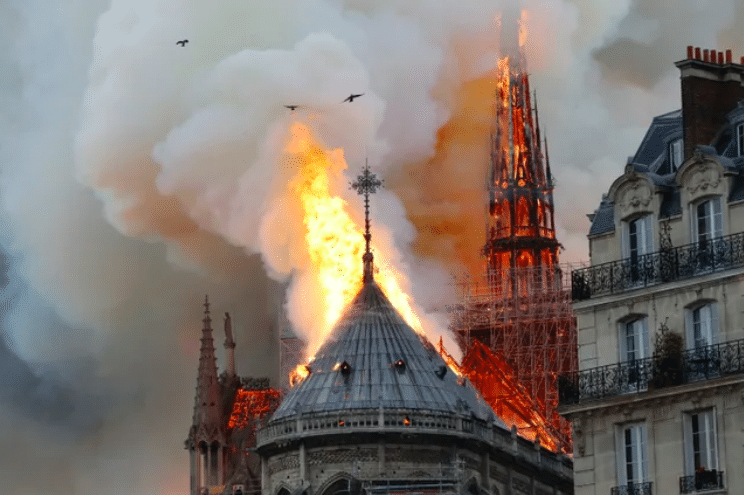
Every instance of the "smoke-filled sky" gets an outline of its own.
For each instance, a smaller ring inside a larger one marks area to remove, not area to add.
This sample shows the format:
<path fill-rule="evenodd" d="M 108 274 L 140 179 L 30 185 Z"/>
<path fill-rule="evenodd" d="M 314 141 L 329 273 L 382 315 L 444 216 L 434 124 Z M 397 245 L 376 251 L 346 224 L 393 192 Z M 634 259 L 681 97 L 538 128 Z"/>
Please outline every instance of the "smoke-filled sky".
<path fill-rule="evenodd" d="M 191 0 L 1 0 L 0 7 L 0 241 L 7 260 L 0 346 L 0 477 L 4 492 L 19 494 L 187 493 L 187 455 L 182 446 L 191 420 L 203 295 L 209 292 L 217 328 L 226 310 L 233 315 L 238 373 L 276 378 L 276 317 L 285 285 L 296 289 L 304 267 L 296 252 L 298 231 L 285 216 L 284 189 L 292 171 L 278 165 L 293 117 L 306 122 L 328 148 L 343 148 L 351 181 L 366 157 L 387 186 L 373 202 L 374 224 L 412 286 L 413 296 L 423 310 L 443 305 L 452 294 L 448 276 L 476 263 L 484 232 L 486 152 L 492 114 L 493 69 L 500 54 L 514 49 L 512 35 L 501 44 L 499 25 L 512 26 L 520 16 L 528 34 L 525 52 L 556 179 L 556 218 L 563 262 L 587 259 L 587 216 L 636 149 L 652 117 L 679 107 L 679 80 L 673 62 L 684 58 L 686 45 L 733 50 L 736 58 L 744 54 L 744 4 L 736 0 L 656 0 L 522 0 L 523 16 L 507 0 L 223 0 L 214 3 Z M 345 197 L 359 219 L 361 202 L 347 191 Z M 339 103 L 351 92 L 366 94 L 352 104 Z M 284 103 L 305 106 L 291 116 Z"/>

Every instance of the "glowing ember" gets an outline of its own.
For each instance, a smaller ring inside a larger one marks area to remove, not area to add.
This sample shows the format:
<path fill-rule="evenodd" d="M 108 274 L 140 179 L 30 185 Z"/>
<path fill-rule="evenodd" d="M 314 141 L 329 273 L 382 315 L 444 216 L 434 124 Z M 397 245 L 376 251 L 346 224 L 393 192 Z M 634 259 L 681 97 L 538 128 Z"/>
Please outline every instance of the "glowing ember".
<path fill-rule="evenodd" d="M 291 372 L 289 378 L 289 382 L 290 386 L 293 386 L 306 378 L 310 375 L 311 371 L 310 367 L 304 364 L 300 364 Z"/>
<path fill-rule="evenodd" d="M 235 400 L 228 424 L 228 428 L 233 429 L 243 429 L 248 428 L 255 429 L 255 421 L 262 419 L 273 412 L 278 406 L 280 399 L 280 395 L 279 391 L 273 389 L 253 390 L 246 390 L 241 388 L 237 390 Z"/>
<path fill-rule="evenodd" d="M 321 307 L 317 310 L 323 321 L 317 326 L 320 335 L 311 335 L 308 350 L 309 355 L 314 354 L 345 308 L 361 288 L 363 271 L 362 256 L 364 249 L 363 229 L 356 224 L 348 213 L 346 202 L 332 191 L 343 183 L 329 174 L 340 174 L 346 167 L 342 150 L 325 151 L 313 138 L 308 128 L 300 123 L 293 123 L 291 130 L 292 138 L 285 151 L 290 155 L 294 164 L 300 166 L 290 186 L 297 196 L 304 214 L 305 238 L 312 274 L 317 282 L 316 289 L 322 296 Z M 410 305 L 410 297 L 401 290 L 401 275 L 385 262 L 385 254 L 375 249 L 375 264 L 379 269 L 375 279 L 388 298 L 410 326 L 418 332 L 423 333 L 421 324 Z"/>

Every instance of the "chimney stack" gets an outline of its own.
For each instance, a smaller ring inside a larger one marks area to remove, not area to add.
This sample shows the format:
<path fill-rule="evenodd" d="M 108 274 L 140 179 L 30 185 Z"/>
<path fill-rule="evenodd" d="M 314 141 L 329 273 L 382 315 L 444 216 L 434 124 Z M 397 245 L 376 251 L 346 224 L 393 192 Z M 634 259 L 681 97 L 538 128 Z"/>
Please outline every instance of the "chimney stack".
<path fill-rule="evenodd" d="M 703 49 L 701 58 L 701 47 L 687 46 L 687 59 L 674 64 L 680 69 L 683 123 L 684 153 L 685 160 L 691 156 L 696 146 L 710 144 L 726 120 L 726 115 L 735 108 L 740 101 L 744 100 L 744 57 L 741 57 L 741 64 L 733 64 L 732 50 L 726 50 L 725 54 L 715 50 Z"/>

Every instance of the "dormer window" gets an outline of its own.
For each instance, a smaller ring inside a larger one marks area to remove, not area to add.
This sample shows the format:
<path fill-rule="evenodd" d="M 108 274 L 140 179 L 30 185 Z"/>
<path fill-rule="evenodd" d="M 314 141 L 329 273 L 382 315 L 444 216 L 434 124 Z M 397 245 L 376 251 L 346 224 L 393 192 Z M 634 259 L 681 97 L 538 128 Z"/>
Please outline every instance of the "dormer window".
<path fill-rule="evenodd" d="M 739 123 L 736 128 L 737 152 L 738 156 L 744 156 L 744 123 Z"/>
<path fill-rule="evenodd" d="M 670 172 L 676 172 L 682 163 L 683 159 L 683 143 L 682 139 L 678 139 L 669 143 L 669 154 Z"/>

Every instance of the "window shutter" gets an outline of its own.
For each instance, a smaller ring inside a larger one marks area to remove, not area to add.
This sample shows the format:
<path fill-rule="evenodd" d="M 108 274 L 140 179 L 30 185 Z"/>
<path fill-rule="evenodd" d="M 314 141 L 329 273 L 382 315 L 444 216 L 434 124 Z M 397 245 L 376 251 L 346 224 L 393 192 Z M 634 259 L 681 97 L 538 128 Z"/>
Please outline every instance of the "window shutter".
<path fill-rule="evenodd" d="M 693 326 L 693 313 L 691 309 L 687 308 L 685 310 L 685 327 L 686 349 L 694 349 L 695 345 L 695 342 Z"/>
<path fill-rule="evenodd" d="M 626 470 L 625 443 L 624 433 L 625 429 L 618 426 L 615 430 L 616 462 L 617 476 L 618 485 L 625 485 L 627 482 Z"/>
<path fill-rule="evenodd" d="M 647 440 L 646 436 L 647 432 L 645 423 L 637 426 L 638 431 L 639 445 L 639 449 L 640 473 L 641 481 L 646 481 L 649 479 L 647 459 L 646 452 L 647 444 Z"/>
<path fill-rule="evenodd" d="M 640 344 L 639 347 L 639 354 L 641 359 L 645 358 L 650 356 L 649 347 L 648 317 L 644 317 L 638 322 L 640 326 L 639 337 Z"/>
<path fill-rule="evenodd" d="M 713 227 L 712 237 L 720 237 L 723 235 L 722 220 L 721 202 L 721 198 L 717 198 L 712 200 L 711 199 L 712 207 L 712 229 Z"/>
<path fill-rule="evenodd" d="M 626 259 L 630 257 L 630 222 L 622 222 L 623 234 L 621 238 L 621 244 L 622 258 Z"/>
<path fill-rule="evenodd" d="M 719 326 L 718 307 L 718 303 L 710 303 L 710 344 L 717 344 L 719 340 L 719 333 L 720 331 Z"/>
<path fill-rule="evenodd" d="M 692 435 L 692 423 L 690 414 L 684 414 L 683 420 L 684 422 L 684 450 L 685 472 L 688 475 L 693 475 L 695 472 L 694 459 Z"/>
<path fill-rule="evenodd" d="M 712 409 L 705 413 L 706 419 L 706 445 L 708 450 L 707 454 L 709 466 L 706 466 L 710 469 L 718 469 L 717 443 L 716 426 L 716 418 L 715 409 Z"/>
<path fill-rule="evenodd" d="M 644 254 L 649 254 L 654 251 L 654 247 L 653 224 L 652 220 L 654 215 L 648 215 L 643 218 L 643 230 L 644 234 L 643 244 Z"/>

